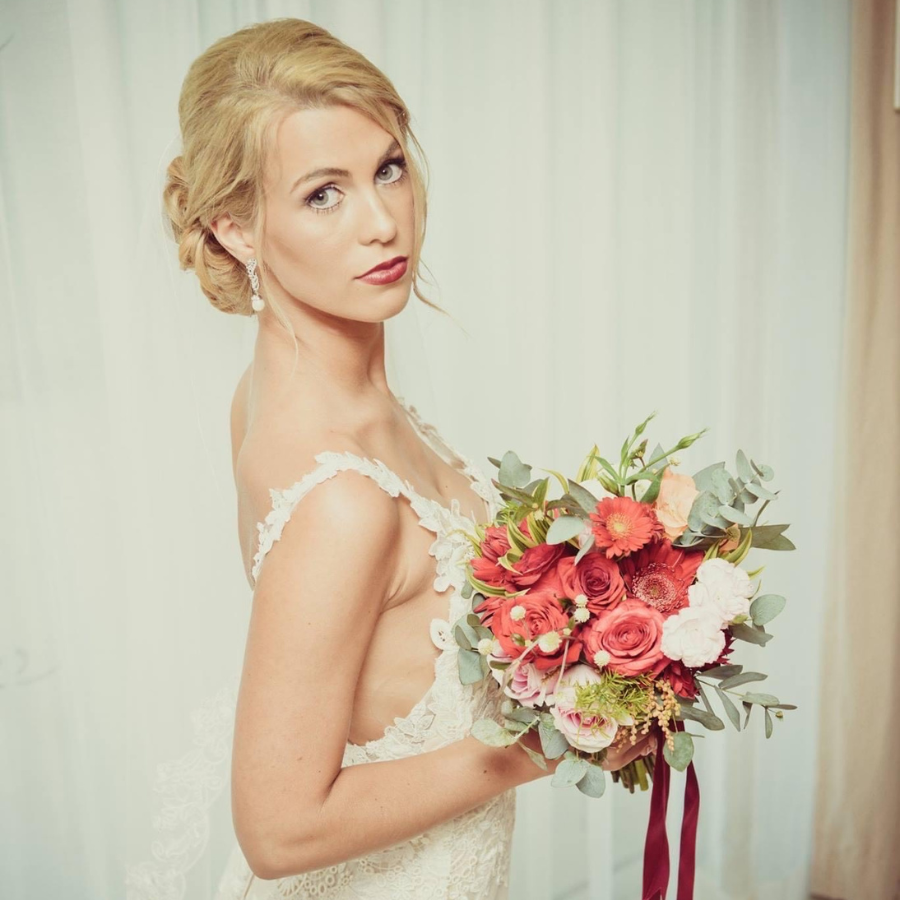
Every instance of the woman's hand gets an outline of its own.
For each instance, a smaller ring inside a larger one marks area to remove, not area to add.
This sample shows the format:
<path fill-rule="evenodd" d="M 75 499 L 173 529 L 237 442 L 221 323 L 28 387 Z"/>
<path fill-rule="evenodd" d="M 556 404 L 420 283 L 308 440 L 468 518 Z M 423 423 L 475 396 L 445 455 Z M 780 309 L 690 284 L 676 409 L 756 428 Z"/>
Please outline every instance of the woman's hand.
<path fill-rule="evenodd" d="M 635 744 L 631 746 L 629 732 L 622 728 L 613 744 L 608 748 L 606 758 L 600 767 L 607 771 L 615 771 L 627 765 L 633 760 L 641 756 L 647 755 L 655 750 L 658 734 L 654 728 L 646 735 L 638 738 Z M 526 773 L 526 780 L 533 780 L 554 773 L 565 757 L 564 753 L 555 759 L 546 759 L 547 771 L 542 770 L 530 757 L 521 761 Z M 519 742 L 535 752 L 543 755 L 539 734 L 536 729 L 525 733 L 519 738 Z"/>
<path fill-rule="evenodd" d="M 608 747 L 606 757 L 601 766 L 605 771 L 615 771 L 622 768 L 638 757 L 647 755 L 655 750 L 657 739 L 657 732 L 652 728 L 647 735 L 638 738 L 634 746 L 630 742 L 630 734 L 626 729 L 622 729 L 618 732 L 616 740 Z"/>

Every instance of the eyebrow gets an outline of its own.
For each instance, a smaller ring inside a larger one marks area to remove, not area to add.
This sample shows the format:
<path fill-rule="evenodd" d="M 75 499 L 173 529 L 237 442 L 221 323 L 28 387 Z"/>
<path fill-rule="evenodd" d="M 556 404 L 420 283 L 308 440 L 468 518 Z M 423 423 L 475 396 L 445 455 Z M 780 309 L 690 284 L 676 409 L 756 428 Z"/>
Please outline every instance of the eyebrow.
<path fill-rule="evenodd" d="M 340 177 L 349 177 L 351 173 L 347 170 L 333 167 L 323 167 L 311 171 L 297 179 L 291 187 L 290 192 L 291 194 L 299 185 L 323 176 Z M 395 138 L 378 160 L 375 166 L 378 168 L 390 157 L 400 151 L 400 146 Z"/>

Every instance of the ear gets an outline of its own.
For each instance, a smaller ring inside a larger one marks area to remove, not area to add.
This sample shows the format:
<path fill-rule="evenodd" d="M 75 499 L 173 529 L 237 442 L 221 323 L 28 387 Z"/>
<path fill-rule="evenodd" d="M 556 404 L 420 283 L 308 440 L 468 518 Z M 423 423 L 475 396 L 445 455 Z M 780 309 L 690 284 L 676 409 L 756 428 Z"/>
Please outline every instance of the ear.
<path fill-rule="evenodd" d="M 224 213 L 210 223 L 210 227 L 218 242 L 233 256 L 239 261 L 244 263 L 256 254 L 252 241 L 252 235 L 233 220 L 228 213 Z"/>

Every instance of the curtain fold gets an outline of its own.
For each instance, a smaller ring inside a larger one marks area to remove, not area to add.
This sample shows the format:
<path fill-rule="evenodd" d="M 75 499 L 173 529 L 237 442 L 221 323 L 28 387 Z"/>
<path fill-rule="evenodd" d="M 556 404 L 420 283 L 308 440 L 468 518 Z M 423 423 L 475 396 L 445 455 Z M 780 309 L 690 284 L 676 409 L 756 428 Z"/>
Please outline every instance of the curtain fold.
<path fill-rule="evenodd" d="M 844 326 L 843 390 L 838 445 L 839 499 L 835 511 L 823 646 L 822 715 L 820 726 L 812 887 L 817 896 L 845 900 L 896 900 L 900 895 L 900 770 L 897 765 L 900 737 L 900 557 L 896 542 L 900 529 L 900 468 L 896 463 L 900 440 L 900 114 L 893 108 L 897 22 L 897 0 L 857 0 L 852 5 L 852 79 L 847 311 Z"/>

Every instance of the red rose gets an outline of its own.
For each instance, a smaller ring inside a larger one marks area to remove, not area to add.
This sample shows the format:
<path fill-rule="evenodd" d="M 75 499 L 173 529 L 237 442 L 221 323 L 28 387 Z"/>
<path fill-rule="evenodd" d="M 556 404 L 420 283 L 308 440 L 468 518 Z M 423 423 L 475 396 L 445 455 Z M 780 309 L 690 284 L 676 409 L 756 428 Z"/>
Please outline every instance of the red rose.
<path fill-rule="evenodd" d="M 496 563 L 500 557 L 504 556 L 510 548 L 507 531 L 506 527 L 494 526 L 488 526 L 485 530 L 485 536 L 481 544 L 481 551 L 484 558 Z"/>
<path fill-rule="evenodd" d="M 470 561 L 474 577 L 488 586 L 500 589 L 506 592 L 515 592 L 519 589 L 513 580 L 513 573 L 498 563 L 487 558 L 474 556 Z"/>
<path fill-rule="evenodd" d="M 560 631 L 568 625 L 568 617 L 563 611 L 558 600 L 551 593 L 531 590 L 523 595 L 505 598 L 496 609 L 490 627 L 500 643 L 504 653 L 513 658 L 521 657 L 524 646 L 513 640 L 513 635 L 518 635 L 526 643 L 543 634 Z M 564 635 L 558 648 L 550 652 L 544 651 L 537 645 L 529 652 L 529 660 L 540 670 L 554 669 L 562 664 L 564 653 L 567 665 L 579 658 L 582 646 L 581 637 L 576 631 L 568 639 L 568 649 Z M 511 610 L 520 605 L 525 611 L 524 617 L 517 620 L 512 618 Z"/>
<path fill-rule="evenodd" d="M 616 563 L 599 552 L 589 550 L 576 565 L 574 556 L 567 556 L 559 561 L 557 568 L 564 592 L 564 596 L 574 599 L 580 592 L 588 598 L 587 608 L 595 615 L 618 604 L 625 594 L 625 586 Z"/>
<path fill-rule="evenodd" d="M 521 588 L 529 587 L 539 580 L 542 574 L 555 565 L 565 551 L 563 544 L 539 544 L 525 550 L 521 557 L 514 565 L 512 573 L 513 580 Z"/>
<path fill-rule="evenodd" d="M 627 598 L 612 609 L 587 622 L 582 631 L 586 657 L 592 664 L 594 654 L 599 650 L 604 650 L 611 656 L 607 665 L 610 670 L 625 676 L 634 676 L 647 673 L 655 676 L 671 661 L 662 654 L 661 645 L 664 616 L 655 609 L 636 599 Z"/>

